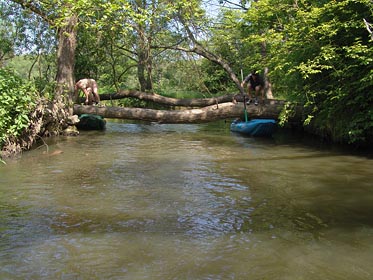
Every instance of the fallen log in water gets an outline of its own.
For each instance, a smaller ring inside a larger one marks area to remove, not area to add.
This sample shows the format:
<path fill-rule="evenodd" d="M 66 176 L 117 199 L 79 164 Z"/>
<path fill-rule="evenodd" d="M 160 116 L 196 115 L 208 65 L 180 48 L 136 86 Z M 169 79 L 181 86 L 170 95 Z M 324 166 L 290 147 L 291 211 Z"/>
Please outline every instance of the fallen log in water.
<path fill-rule="evenodd" d="M 207 106 L 202 108 L 179 110 L 159 110 L 138 108 L 116 107 L 103 107 L 83 105 L 74 105 L 74 114 L 94 114 L 99 115 L 105 118 L 113 118 L 135 120 L 150 121 L 162 123 L 200 123 L 232 118 L 242 117 L 244 110 L 243 102 L 225 102 L 225 103 Z M 253 105 L 246 106 L 249 118 L 268 118 L 277 119 L 285 105 L 284 101 L 266 100 L 265 104 L 257 106 Z M 298 122 L 301 121 L 301 108 L 297 107 L 293 115 L 288 121 Z"/>

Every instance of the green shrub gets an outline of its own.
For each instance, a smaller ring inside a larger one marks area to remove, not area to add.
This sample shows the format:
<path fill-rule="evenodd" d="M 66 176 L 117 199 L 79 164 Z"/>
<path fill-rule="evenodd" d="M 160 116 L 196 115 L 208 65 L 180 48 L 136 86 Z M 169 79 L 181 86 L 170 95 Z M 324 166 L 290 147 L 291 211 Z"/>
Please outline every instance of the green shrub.
<path fill-rule="evenodd" d="M 16 137 L 20 135 L 23 129 L 25 129 L 29 124 L 29 113 L 34 109 L 36 97 L 36 91 L 34 85 L 23 80 L 15 74 L 12 70 L 4 68 L 0 68 L 0 150 L 3 146 L 5 140 L 9 137 Z"/>

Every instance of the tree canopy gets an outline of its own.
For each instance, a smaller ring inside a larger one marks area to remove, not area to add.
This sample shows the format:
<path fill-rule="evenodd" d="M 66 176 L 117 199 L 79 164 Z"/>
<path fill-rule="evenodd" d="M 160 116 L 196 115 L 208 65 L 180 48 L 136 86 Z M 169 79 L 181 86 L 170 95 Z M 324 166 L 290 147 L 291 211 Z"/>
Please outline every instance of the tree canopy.
<path fill-rule="evenodd" d="M 272 70 L 272 75 L 275 87 L 284 92 L 285 98 L 299 101 L 305 104 L 310 110 L 305 122 L 313 125 L 333 139 L 348 142 L 354 142 L 365 141 L 372 137 L 373 123 L 373 100 L 372 90 L 373 83 L 372 60 L 373 56 L 372 39 L 364 25 L 364 20 L 372 21 L 373 2 L 368 0 L 318 1 L 277 1 L 270 0 L 256 2 L 247 14 L 247 21 L 257 22 L 257 29 L 265 30 L 265 35 L 260 38 L 265 41 L 268 51 L 267 62 Z M 254 9 L 260 12 L 254 14 Z M 249 36 L 256 38 L 255 34 Z"/>
<path fill-rule="evenodd" d="M 68 86 L 60 88 L 63 96 L 65 87 L 71 91 L 73 80 L 89 76 L 98 80 L 102 90 L 119 90 L 125 88 L 133 88 L 145 91 L 176 95 L 180 90 L 186 93 L 193 91 L 209 96 L 217 95 L 221 93 L 242 91 L 240 80 L 254 69 L 266 75 L 266 79 L 275 97 L 304 104 L 307 113 L 304 119 L 304 124 L 328 139 L 341 142 L 356 143 L 369 142 L 373 137 L 372 63 L 373 55 L 372 43 L 373 2 L 369 0 L 316 1 L 312 0 L 259 0 L 253 1 L 227 0 L 180 0 L 176 1 L 160 0 L 72 1 L 68 0 L 48 1 L 2 0 L 1 5 L 3 18 L 0 22 L 0 53 L 1 65 L 5 66 L 11 57 L 25 53 L 43 57 L 56 57 L 57 84 L 67 82 Z M 41 70 L 40 78 L 46 78 Z M 19 17 L 22 13 L 27 16 Z"/>

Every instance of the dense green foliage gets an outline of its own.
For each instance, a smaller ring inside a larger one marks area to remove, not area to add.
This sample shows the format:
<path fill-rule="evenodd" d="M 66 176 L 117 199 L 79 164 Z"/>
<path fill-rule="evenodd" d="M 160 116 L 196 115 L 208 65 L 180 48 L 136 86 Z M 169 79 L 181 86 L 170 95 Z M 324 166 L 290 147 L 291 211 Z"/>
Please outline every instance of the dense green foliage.
<path fill-rule="evenodd" d="M 303 103 L 308 110 L 308 116 L 305 120 L 306 125 L 310 124 L 322 135 L 335 141 L 354 143 L 369 141 L 373 135 L 373 42 L 364 24 L 364 18 L 369 22 L 373 22 L 373 2 L 368 0 L 318 1 L 292 1 L 262 0 L 252 3 L 252 7 L 245 15 L 241 31 L 246 45 L 251 45 L 255 51 L 253 65 L 259 62 L 261 66 L 270 68 L 270 77 L 276 94 L 283 96 L 287 99 Z"/>
<path fill-rule="evenodd" d="M 29 125 L 29 114 L 34 109 L 36 97 L 35 93 L 36 91 L 33 85 L 20 78 L 13 72 L 7 69 L 0 68 L 0 149 L 4 144 L 4 142 L 7 138 L 12 136 L 17 137 L 22 131 L 25 128 Z"/>
<path fill-rule="evenodd" d="M 251 71 L 268 69 L 268 77 L 275 97 L 305 104 L 306 114 L 303 123 L 326 138 L 336 141 L 354 143 L 372 142 L 373 136 L 373 47 L 373 41 L 365 22 L 373 23 L 373 2 L 369 0 L 297 0 L 216 1 L 215 4 L 223 4 L 227 9 L 222 9 L 217 17 L 208 14 L 208 1 L 199 0 L 157 1 L 152 0 L 140 1 L 119 0 L 114 2 L 100 1 L 59 1 L 59 6 L 53 6 L 54 1 L 28 1 L 41 7 L 45 14 L 54 18 L 56 26 L 51 26 L 50 30 L 63 23 L 64 17 L 76 13 L 79 17 L 75 74 L 76 79 L 90 76 L 99 81 L 100 92 L 114 91 L 124 88 L 137 88 L 177 97 L 192 97 L 189 93 L 199 92 L 207 97 L 225 91 L 237 90 L 236 85 L 219 64 L 198 55 L 193 51 L 195 46 L 200 46 L 228 64 L 240 80 Z M 2 54 L 8 53 L 7 58 L 17 53 L 15 47 L 29 51 L 34 62 L 45 64 L 40 58 L 54 58 L 54 40 L 52 32 L 47 32 L 37 16 L 17 10 L 12 1 L 4 1 L 2 15 L 10 20 L 1 22 L 0 34 L 5 44 L 0 45 Z M 40 70 L 38 75 L 39 87 L 51 81 L 51 71 Z M 151 105 L 137 102 L 136 106 Z M 46 66 L 37 69 L 54 69 Z M 124 105 L 132 105 L 127 99 Z M 18 42 L 12 48 L 11 42 Z M 16 34 L 22 34 L 16 40 Z"/>

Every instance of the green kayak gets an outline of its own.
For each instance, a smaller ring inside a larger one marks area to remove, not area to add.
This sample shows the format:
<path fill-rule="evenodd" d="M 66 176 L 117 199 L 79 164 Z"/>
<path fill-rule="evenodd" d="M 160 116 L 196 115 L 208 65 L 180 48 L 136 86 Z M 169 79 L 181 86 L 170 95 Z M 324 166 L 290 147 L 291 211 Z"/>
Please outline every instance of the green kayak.
<path fill-rule="evenodd" d="M 106 120 L 102 117 L 98 115 L 90 114 L 83 114 L 79 116 L 79 118 L 80 122 L 76 125 L 77 128 L 83 130 L 104 130 L 106 126 Z"/>

